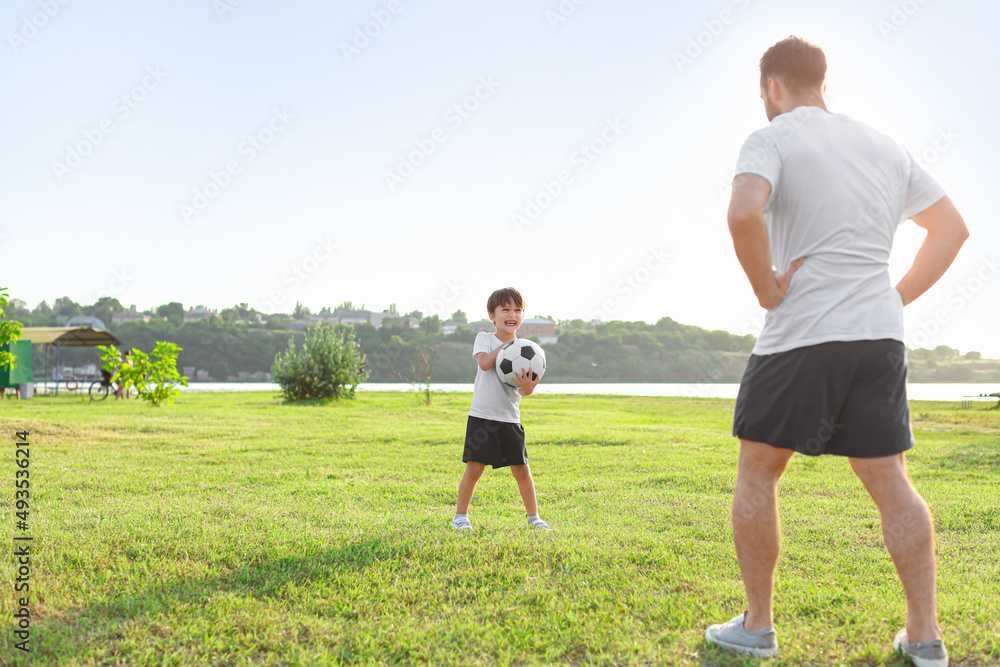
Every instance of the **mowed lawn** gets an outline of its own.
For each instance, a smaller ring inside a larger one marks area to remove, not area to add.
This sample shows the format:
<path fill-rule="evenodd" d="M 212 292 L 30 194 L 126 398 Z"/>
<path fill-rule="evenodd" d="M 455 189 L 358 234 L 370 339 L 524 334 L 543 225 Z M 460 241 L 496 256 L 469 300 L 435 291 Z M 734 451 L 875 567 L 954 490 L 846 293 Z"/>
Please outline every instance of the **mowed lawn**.
<path fill-rule="evenodd" d="M 744 609 L 729 520 L 737 444 L 730 434 L 733 400 L 534 395 L 521 403 L 541 516 L 552 523 L 552 533 L 530 531 L 510 472 L 486 470 L 470 509 L 473 532 L 451 530 L 469 394 L 436 395 L 432 406 L 421 405 L 413 394 L 364 392 L 353 402 L 330 405 L 286 405 L 270 393 L 184 395 L 173 408 L 152 408 L 133 400 L 90 405 L 71 397 L 2 402 L 0 420 L 9 449 L 0 482 L 4 541 L 0 604 L 5 626 L 0 663 L 19 665 L 229 665 L 435 664 L 472 665 L 756 665 L 716 649 L 703 641 L 705 625 L 726 620 Z M 881 539 L 877 511 L 843 459 L 796 457 L 781 485 L 781 511 L 785 534 L 775 599 L 781 655 L 767 665 L 903 665 L 889 642 L 904 620 L 903 594 Z M 934 512 L 938 534 L 940 614 L 953 665 L 1000 665 L 1000 412 L 915 401 L 912 405 L 917 446 L 908 456 L 910 473 Z M 13 649 L 14 431 L 31 433 L 32 638 L 30 658 Z"/>

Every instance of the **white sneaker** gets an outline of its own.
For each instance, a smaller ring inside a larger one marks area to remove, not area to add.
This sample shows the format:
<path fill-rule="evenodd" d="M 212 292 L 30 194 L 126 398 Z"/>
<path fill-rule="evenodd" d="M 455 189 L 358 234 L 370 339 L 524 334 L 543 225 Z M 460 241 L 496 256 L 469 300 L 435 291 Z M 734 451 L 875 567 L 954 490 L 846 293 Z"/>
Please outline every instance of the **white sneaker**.
<path fill-rule="evenodd" d="M 548 531 L 552 530 L 547 522 L 538 518 L 533 522 L 529 520 L 528 523 L 533 528 Z"/>
<path fill-rule="evenodd" d="M 773 627 L 752 633 L 746 630 L 745 623 L 746 611 L 724 623 L 710 626 L 706 631 L 705 637 L 708 641 L 725 649 L 762 658 L 772 657 L 778 655 L 778 645 Z"/>
<path fill-rule="evenodd" d="M 453 529 L 460 530 L 472 530 L 472 526 L 467 517 L 454 518 L 452 524 Z"/>
<path fill-rule="evenodd" d="M 917 667 L 949 667 L 948 655 L 941 639 L 916 643 L 908 642 L 907 632 L 905 628 L 898 632 L 893 641 L 894 650 L 906 657 Z"/>

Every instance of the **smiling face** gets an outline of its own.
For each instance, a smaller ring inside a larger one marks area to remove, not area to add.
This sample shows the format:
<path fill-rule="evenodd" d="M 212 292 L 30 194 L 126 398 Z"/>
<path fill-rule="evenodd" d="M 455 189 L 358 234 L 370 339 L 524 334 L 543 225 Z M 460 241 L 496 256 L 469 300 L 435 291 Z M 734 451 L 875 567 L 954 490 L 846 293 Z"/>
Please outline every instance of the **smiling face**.
<path fill-rule="evenodd" d="M 524 315 L 523 308 L 517 306 L 509 302 L 498 306 L 494 311 L 489 314 L 490 320 L 494 323 L 498 336 L 508 335 L 512 337 L 523 321 Z"/>

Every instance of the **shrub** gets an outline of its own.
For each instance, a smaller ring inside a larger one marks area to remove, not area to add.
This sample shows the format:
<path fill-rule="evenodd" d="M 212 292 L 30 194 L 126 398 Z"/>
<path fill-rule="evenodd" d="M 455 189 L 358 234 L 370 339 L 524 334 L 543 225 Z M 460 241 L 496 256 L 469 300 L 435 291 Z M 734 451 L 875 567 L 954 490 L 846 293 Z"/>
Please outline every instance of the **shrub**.
<path fill-rule="evenodd" d="M 135 387 L 140 398 L 158 407 L 165 403 L 171 405 L 174 399 L 180 395 L 180 390 L 177 385 L 188 386 L 187 379 L 177 371 L 177 357 L 182 348 L 171 342 L 157 341 L 152 352 L 147 354 L 136 348 L 132 350 L 128 361 L 121 359 L 119 351 L 113 346 L 98 346 L 102 354 L 102 368 L 113 373 L 111 381 L 120 380 L 125 388 Z"/>
<path fill-rule="evenodd" d="M 326 324 L 308 326 L 305 341 L 301 349 L 297 348 L 293 338 L 289 339 L 287 350 L 276 355 L 271 371 L 274 381 L 279 384 L 286 400 L 354 398 L 356 388 L 369 374 L 364 369 L 364 355 L 352 331 L 348 330 L 342 334 L 335 331 L 333 326 Z"/>

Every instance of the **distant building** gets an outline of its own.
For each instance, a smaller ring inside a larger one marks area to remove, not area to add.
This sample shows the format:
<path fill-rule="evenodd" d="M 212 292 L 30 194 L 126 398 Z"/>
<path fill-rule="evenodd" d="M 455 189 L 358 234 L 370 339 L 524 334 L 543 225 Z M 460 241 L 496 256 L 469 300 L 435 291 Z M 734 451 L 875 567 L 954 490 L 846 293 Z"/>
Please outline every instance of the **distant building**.
<path fill-rule="evenodd" d="M 214 309 L 208 309 L 201 305 L 190 309 L 183 314 L 183 323 L 200 321 L 212 316 L 218 316 L 218 311 Z"/>
<path fill-rule="evenodd" d="M 335 319 L 337 323 L 348 325 L 352 325 L 371 322 L 372 311 L 363 310 L 345 310 L 337 309 L 326 320 Z"/>
<path fill-rule="evenodd" d="M 523 338 L 532 337 L 538 337 L 544 343 L 555 343 L 557 339 L 554 322 L 544 318 L 531 318 L 523 321 L 521 326 L 518 330 L 518 336 Z"/>
<path fill-rule="evenodd" d="M 465 326 L 465 323 L 461 323 L 457 322 L 448 321 L 441 324 L 441 330 L 444 335 L 450 335 L 454 334 L 459 326 Z"/>
<path fill-rule="evenodd" d="M 112 324 L 121 324 L 140 321 L 147 322 L 151 319 L 150 315 L 143 313 L 137 312 L 134 307 L 119 312 L 112 315 Z"/>
<path fill-rule="evenodd" d="M 466 324 L 469 328 L 476 332 L 484 331 L 487 332 L 493 332 L 496 330 L 495 326 L 492 321 L 487 319 L 476 322 Z"/>
<path fill-rule="evenodd" d="M 90 327 L 96 329 L 107 329 L 103 321 L 96 317 L 81 315 L 70 317 L 66 322 L 64 326 L 71 327 Z"/>

